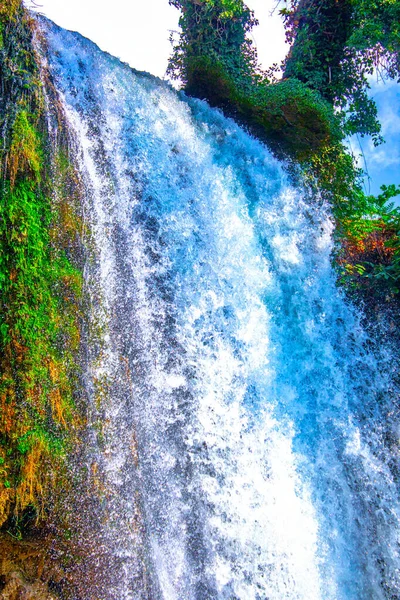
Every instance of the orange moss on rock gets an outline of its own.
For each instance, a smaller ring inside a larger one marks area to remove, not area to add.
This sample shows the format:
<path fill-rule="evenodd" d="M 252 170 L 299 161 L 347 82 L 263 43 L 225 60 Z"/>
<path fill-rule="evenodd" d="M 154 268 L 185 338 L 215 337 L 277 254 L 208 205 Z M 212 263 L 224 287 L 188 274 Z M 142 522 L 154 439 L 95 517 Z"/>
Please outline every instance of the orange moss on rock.
<path fill-rule="evenodd" d="M 346 275 L 351 278 L 353 285 L 357 285 L 361 289 L 370 288 L 377 285 L 376 279 L 372 279 L 371 275 L 378 264 L 380 269 L 384 269 L 388 267 L 392 264 L 396 251 L 395 241 L 397 237 L 397 232 L 382 222 L 374 222 L 372 230 L 363 235 L 354 235 L 349 234 L 341 239 L 341 248 L 337 258 L 338 265 Z"/>
<path fill-rule="evenodd" d="M 17 15 L 20 10 L 22 6 L 22 0 L 0 0 L 0 17 L 5 18 L 12 21 L 16 19 Z"/>

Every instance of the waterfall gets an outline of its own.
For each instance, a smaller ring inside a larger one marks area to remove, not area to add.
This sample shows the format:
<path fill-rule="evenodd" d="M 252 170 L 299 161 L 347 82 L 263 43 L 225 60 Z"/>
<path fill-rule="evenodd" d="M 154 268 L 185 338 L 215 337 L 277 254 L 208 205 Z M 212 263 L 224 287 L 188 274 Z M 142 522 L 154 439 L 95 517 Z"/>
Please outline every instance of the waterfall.
<path fill-rule="evenodd" d="M 302 189 L 291 184 L 283 168 L 263 145 L 202 101 L 186 98 L 158 79 L 131 69 L 76 33 L 66 32 L 43 18 L 39 20 L 46 40 L 48 65 L 75 144 L 76 159 L 84 186 L 83 211 L 93 239 L 92 257 L 84 269 L 90 308 L 89 320 L 97 341 L 88 345 L 87 394 L 90 399 L 87 462 L 98 483 L 105 514 L 103 543 L 120 566 L 97 600 L 159 599 L 168 600 L 375 600 L 400 597 L 399 549 L 398 420 L 390 350 L 376 347 L 363 330 L 359 318 L 337 287 L 331 262 L 332 223 L 328 209 L 318 197 L 309 199 Z"/>

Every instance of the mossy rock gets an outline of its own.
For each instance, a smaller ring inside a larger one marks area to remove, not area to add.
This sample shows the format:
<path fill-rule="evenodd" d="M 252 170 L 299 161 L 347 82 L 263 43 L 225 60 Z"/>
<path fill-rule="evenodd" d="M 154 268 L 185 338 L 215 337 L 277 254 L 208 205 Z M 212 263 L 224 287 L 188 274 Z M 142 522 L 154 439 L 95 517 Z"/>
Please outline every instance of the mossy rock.
<path fill-rule="evenodd" d="M 205 57 L 198 57 L 190 62 L 187 72 L 187 83 L 184 89 L 188 94 L 208 101 L 211 106 L 221 108 L 225 114 L 232 117 L 250 130 L 255 135 L 269 145 L 277 154 L 291 157 L 300 162 L 307 161 L 318 152 L 339 142 L 342 136 L 339 121 L 335 116 L 331 105 L 322 99 L 320 95 L 298 80 L 290 79 L 272 84 L 253 82 L 235 82 L 226 72 L 222 64 Z"/>
<path fill-rule="evenodd" d="M 50 148 L 43 90 L 32 39 L 32 21 L 20 2 L 8 1 L 0 11 L 4 45 L 0 50 L 0 76 L 3 91 L 0 101 L 0 126 L 3 136 L 3 157 L 0 170 L 0 301 L 3 308 L 0 317 L 0 529 L 11 516 L 19 517 L 29 507 L 35 508 L 38 518 L 45 518 L 53 493 L 65 480 L 66 456 L 75 445 L 80 416 L 75 401 L 78 396 L 78 359 L 80 344 L 79 306 L 82 288 L 82 274 L 77 265 L 79 237 L 81 229 L 76 205 L 79 193 L 73 166 L 69 163 L 66 148 L 57 149 L 57 157 Z M 58 111 L 57 103 L 50 110 Z"/>

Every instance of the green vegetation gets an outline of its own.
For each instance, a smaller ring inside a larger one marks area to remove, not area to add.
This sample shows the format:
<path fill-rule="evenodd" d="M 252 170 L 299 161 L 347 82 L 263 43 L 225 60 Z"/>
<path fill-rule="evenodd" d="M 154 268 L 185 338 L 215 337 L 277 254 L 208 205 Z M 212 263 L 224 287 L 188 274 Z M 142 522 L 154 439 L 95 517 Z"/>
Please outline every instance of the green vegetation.
<path fill-rule="evenodd" d="M 222 108 L 226 114 L 236 119 L 258 137 L 269 144 L 276 153 L 282 156 L 289 155 L 300 161 L 310 159 L 316 152 L 328 147 L 342 138 L 339 124 L 329 104 L 299 81 L 294 79 L 275 83 L 268 85 L 256 82 L 251 86 L 237 86 L 233 77 L 228 75 L 222 64 L 205 57 L 199 57 L 192 60 L 187 69 L 187 83 L 185 89 L 188 94 L 207 99 L 211 106 Z"/>
<path fill-rule="evenodd" d="M 381 77 L 399 78 L 400 72 L 399 54 L 400 44 L 400 1 L 393 0 L 292 0 L 290 9 L 286 7 L 280 11 L 285 20 L 287 39 L 291 46 L 284 68 L 284 77 L 295 77 L 319 92 L 340 111 L 343 117 L 343 125 L 345 133 L 359 133 L 363 135 L 371 135 L 376 143 L 381 142 L 380 125 L 377 119 L 376 105 L 367 92 L 369 88 L 368 77 L 376 69 Z"/>
<path fill-rule="evenodd" d="M 182 10 L 180 21 L 182 32 L 179 40 L 176 44 L 169 65 L 169 73 L 184 83 L 185 91 L 190 95 L 206 99 L 211 105 L 222 108 L 227 115 L 231 116 L 246 126 L 256 135 L 268 143 L 278 153 L 292 156 L 298 160 L 308 159 L 316 152 L 337 142 L 341 137 L 339 122 L 335 117 L 331 106 L 317 93 L 298 80 L 271 82 L 269 76 L 258 67 L 256 51 L 247 36 L 256 22 L 253 13 L 239 0 L 169 0 L 172 5 Z"/>
<path fill-rule="evenodd" d="M 231 78 L 239 88 L 248 88 L 258 78 L 257 59 L 255 51 L 247 36 L 256 22 L 253 14 L 244 4 L 242 0 L 170 0 L 170 4 L 181 10 L 180 25 L 182 30 L 179 41 L 175 46 L 169 65 L 169 73 L 173 76 L 180 77 L 185 85 L 191 81 L 194 86 L 193 71 L 197 60 L 207 58 L 211 64 L 218 64 L 227 77 Z"/>
<path fill-rule="evenodd" d="M 400 2 L 396 0 L 292 0 L 290 9 L 286 7 L 280 11 L 285 20 L 287 39 L 292 45 L 284 65 L 284 78 L 295 77 L 320 94 L 332 105 L 341 121 L 343 136 L 350 134 L 371 135 L 376 145 L 382 142 L 375 103 L 368 95 L 368 77 L 376 70 L 380 77 L 400 78 L 399 50 L 400 46 Z M 399 249 L 400 213 L 389 201 L 400 192 L 395 185 L 386 186 L 377 198 L 366 196 L 361 187 L 362 172 L 355 167 L 353 159 L 341 144 L 330 148 L 328 153 L 313 157 L 305 172 L 315 175 L 332 204 L 337 224 L 337 234 L 340 244 L 338 259 L 342 282 L 351 288 L 365 290 L 371 295 L 392 293 L 398 296 L 400 285 L 400 258 Z"/>
<path fill-rule="evenodd" d="M 13 1 L 1 5 L 0 14 L 3 45 L 0 51 L 0 75 L 4 91 L 0 108 L 0 125 L 3 136 L 0 191 L 0 427 L 0 525 L 29 507 L 35 509 L 38 515 L 44 511 L 46 501 L 59 481 L 67 448 L 74 440 L 74 432 L 80 423 L 73 397 L 74 385 L 78 376 L 76 357 L 79 345 L 79 302 L 82 284 L 81 272 L 72 264 L 79 220 L 70 197 L 66 196 L 70 165 L 61 149 L 53 160 L 60 200 L 50 196 L 49 155 L 43 109 L 44 104 L 38 70 L 31 42 L 31 23 L 20 3 Z"/>
<path fill-rule="evenodd" d="M 389 201 L 400 193 L 400 188 L 393 185 L 383 186 L 381 194 L 377 197 L 365 195 L 361 190 L 356 188 L 351 206 L 345 203 L 336 207 L 337 227 L 337 234 L 341 241 L 337 255 L 337 259 L 342 283 L 354 290 L 365 290 L 369 296 L 383 294 L 388 299 L 387 293 L 398 296 L 400 292 L 400 210 Z"/>
<path fill-rule="evenodd" d="M 390 77 L 399 76 L 399 44 L 400 2 L 396 0 L 295 0 L 280 11 L 284 18 L 291 49 L 285 63 L 284 79 L 276 81 L 273 68 L 263 73 L 257 64 L 257 57 L 248 35 L 256 21 L 253 14 L 241 0 L 169 0 L 181 13 L 180 24 L 182 32 L 171 57 L 169 71 L 172 76 L 182 81 L 187 94 L 205 99 L 244 125 L 254 134 L 267 143 L 278 156 L 292 159 L 300 169 L 304 180 L 310 187 L 319 190 L 332 206 L 339 245 L 337 262 L 342 283 L 350 289 L 367 290 L 369 294 L 397 295 L 400 284 L 400 245 L 398 239 L 400 212 L 390 204 L 390 199 L 400 193 L 400 187 L 388 186 L 378 198 L 365 195 L 362 188 L 362 173 L 344 144 L 345 137 L 350 133 L 370 134 L 376 144 L 382 142 L 375 103 L 368 97 L 368 76 L 374 68 Z"/>

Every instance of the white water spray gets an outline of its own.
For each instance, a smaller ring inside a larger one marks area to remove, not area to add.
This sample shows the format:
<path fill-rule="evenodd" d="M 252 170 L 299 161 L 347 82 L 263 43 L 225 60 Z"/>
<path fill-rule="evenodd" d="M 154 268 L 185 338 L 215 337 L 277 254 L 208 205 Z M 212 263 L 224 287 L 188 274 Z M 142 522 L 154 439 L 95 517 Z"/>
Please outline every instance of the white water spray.
<path fill-rule="evenodd" d="M 42 20 L 49 49 L 49 67 L 78 147 L 86 193 L 85 208 L 95 244 L 96 264 L 87 266 L 86 277 L 93 305 L 91 320 L 101 323 L 104 347 L 92 361 L 87 377 L 92 403 L 93 457 L 98 465 L 108 518 L 104 526 L 111 553 L 120 556 L 122 566 L 111 589 L 104 589 L 104 600 L 152 597 L 137 573 L 137 553 L 140 546 L 158 598 L 169 600 L 350 600 L 396 598 L 400 590 L 399 559 L 399 494 L 393 466 L 394 448 L 383 425 L 392 407 L 387 361 L 373 354 L 360 324 L 337 290 L 330 260 L 332 224 L 323 206 L 305 200 L 302 191 L 290 186 L 281 167 L 261 144 L 202 102 L 185 99 L 156 78 L 136 73 L 77 34 L 66 32 Z M 94 435 L 100 419 L 101 437 Z M 101 382 L 103 395 L 95 396 Z M 391 436 L 398 436 L 392 421 Z"/>

